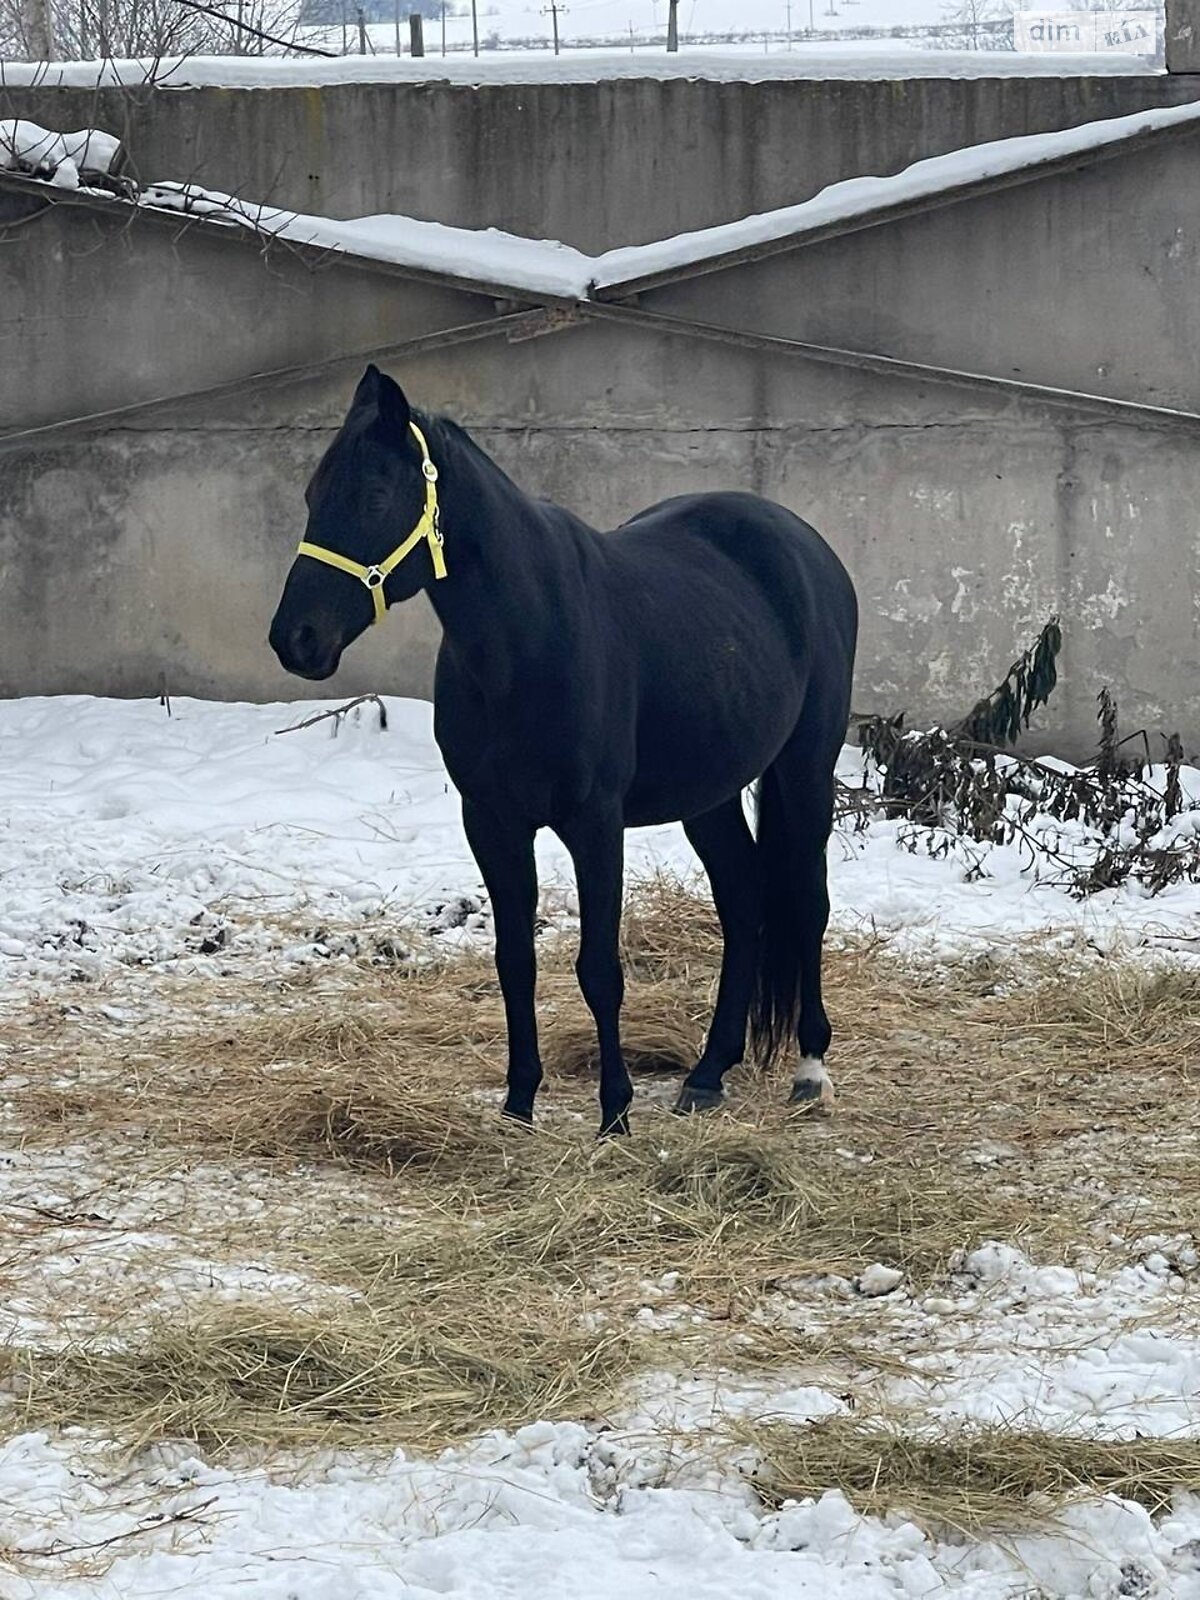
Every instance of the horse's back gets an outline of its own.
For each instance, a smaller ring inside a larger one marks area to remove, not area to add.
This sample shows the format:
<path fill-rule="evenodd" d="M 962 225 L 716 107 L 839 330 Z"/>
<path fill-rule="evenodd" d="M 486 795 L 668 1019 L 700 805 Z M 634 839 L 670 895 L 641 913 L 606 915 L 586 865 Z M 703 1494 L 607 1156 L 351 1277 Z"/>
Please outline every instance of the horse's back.
<path fill-rule="evenodd" d="M 619 567 L 640 574 L 641 583 L 671 584 L 675 602 L 693 606 L 693 615 L 702 616 L 713 604 L 725 611 L 741 583 L 758 596 L 806 655 L 813 648 L 852 658 L 857 629 L 857 602 L 851 578 L 835 552 L 817 530 L 783 505 L 749 493 L 724 491 L 671 497 L 639 513 L 609 535 L 611 555 Z"/>

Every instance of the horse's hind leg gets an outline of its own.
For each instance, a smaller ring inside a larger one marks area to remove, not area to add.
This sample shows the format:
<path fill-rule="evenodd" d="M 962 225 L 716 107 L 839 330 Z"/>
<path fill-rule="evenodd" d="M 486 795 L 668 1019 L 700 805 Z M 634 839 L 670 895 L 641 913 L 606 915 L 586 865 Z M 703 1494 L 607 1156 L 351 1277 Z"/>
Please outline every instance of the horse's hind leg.
<path fill-rule="evenodd" d="M 762 905 L 762 891 L 759 855 L 738 795 L 713 811 L 685 822 L 683 827 L 709 877 L 724 938 L 724 946 L 716 1006 L 704 1051 L 682 1086 L 675 1108 L 681 1114 L 712 1108 L 722 1102 L 722 1075 L 744 1057 L 749 1007 L 754 986 Z"/>
<path fill-rule="evenodd" d="M 840 719 L 833 734 L 822 728 L 815 718 L 804 718 L 772 767 L 787 833 L 788 869 L 785 880 L 767 891 L 790 896 L 798 965 L 798 1040 L 800 1057 L 789 1098 L 793 1104 L 829 1108 L 833 1099 L 832 1084 L 824 1063 L 832 1032 L 822 997 L 822 951 L 829 917 L 826 854 L 833 823 L 834 769 L 845 726 Z"/>

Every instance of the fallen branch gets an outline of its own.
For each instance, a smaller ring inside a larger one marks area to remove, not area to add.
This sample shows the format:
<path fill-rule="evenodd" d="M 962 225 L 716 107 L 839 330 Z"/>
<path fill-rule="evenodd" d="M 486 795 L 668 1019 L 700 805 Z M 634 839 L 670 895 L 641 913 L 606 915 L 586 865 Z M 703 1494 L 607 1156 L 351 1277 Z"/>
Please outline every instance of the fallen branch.
<path fill-rule="evenodd" d="M 877 787 L 838 791 L 838 817 L 853 815 L 856 829 L 868 827 L 871 814 L 897 817 L 928 830 L 925 847 L 939 856 L 955 841 L 1028 845 L 1032 865 L 1050 861 L 1062 871 L 1057 884 L 1079 898 L 1132 880 L 1152 895 L 1178 881 L 1200 881 L 1200 838 L 1195 833 L 1172 837 L 1171 822 L 1187 807 L 1180 772 L 1185 756 L 1178 734 L 1166 738 L 1167 781 L 1162 791 L 1146 778 L 1152 762 L 1149 737 L 1144 733 L 1119 738 L 1116 700 L 1105 687 L 1098 696 L 1099 754 L 1092 766 L 1073 768 L 1016 754 L 1008 747 L 1055 688 L 1062 636 L 1057 617 L 1051 617 L 1034 644 L 1012 664 L 1002 683 L 958 722 L 924 731 L 906 731 L 903 715 L 857 718 L 860 742 L 877 777 Z M 1079 824 L 1093 835 L 1071 859 L 1056 848 L 1053 824 Z M 1135 740 L 1141 740 L 1145 759 L 1121 753 Z"/>
<path fill-rule="evenodd" d="M 146 1519 L 135 1527 L 100 1540 L 74 1545 L 53 1544 L 45 1547 L 17 1547 L 0 1551 L 0 1555 L 9 1559 L 52 1560 L 70 1556 L 96 1554 L 124 1542 L 169 1528 L 198 1523 L 204 1513 L 217 1503 L 218 1497 L 214 1496 L 198 1505 L 168 1514 L 156 1514 Z"/>
<path fill-rule="evenodd" d="M 292 725 L 275 731 L 279 735 L 302 730 L 313 726 L 327 719 L 333 719 L 335 724 L 334 731 L 335 736 L 344 718 L 361 705 L 374 702 L 379 712 L 379 731 L 387 731 L 388 721 L 385 704 L 379 695 L 371 693 L 356 697 L 336 708 L 328 708 Z"/>

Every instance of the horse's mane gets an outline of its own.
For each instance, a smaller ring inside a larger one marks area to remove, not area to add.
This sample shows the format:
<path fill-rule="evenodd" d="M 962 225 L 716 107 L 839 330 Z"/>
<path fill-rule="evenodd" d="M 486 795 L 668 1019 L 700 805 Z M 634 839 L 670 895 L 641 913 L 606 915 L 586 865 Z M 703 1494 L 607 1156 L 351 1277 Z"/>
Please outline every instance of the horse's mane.
<path fill-rule="evenodd" d="M 465 427 L 450 417 L 440 413 L 413 412 L 418 424 L 427 431 L 427 436 L 438 443 L 450 446 L 450 461 L 455 450 L 461 450 L 476 469 L 510 494 L 553 520 L 564 520 L 580 527 L 588 527 L 575 514 L 556 503 L 531 494 L 513 479 L 473 437 Z"/>

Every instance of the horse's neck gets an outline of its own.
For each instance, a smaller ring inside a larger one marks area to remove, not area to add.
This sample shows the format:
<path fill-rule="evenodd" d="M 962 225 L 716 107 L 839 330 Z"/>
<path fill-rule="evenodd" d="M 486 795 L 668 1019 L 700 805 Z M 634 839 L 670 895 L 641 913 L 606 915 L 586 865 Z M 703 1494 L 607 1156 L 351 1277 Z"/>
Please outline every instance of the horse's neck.
<path fill-rule="evenodd" d="M 463 431 L 437 424 L 431 445 L 439 468 L 439 493 L 447 577 L 432 584 L 428 593 L 450 647 L 471 664 L 477 674 L 503 685 L 521 664 L 534 665 L 543 653 L 559 609 L 557 592 L 570 574 L 563 542 L 548 525 L 545 515 Z"/>

